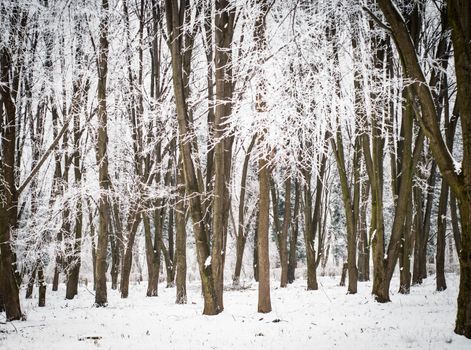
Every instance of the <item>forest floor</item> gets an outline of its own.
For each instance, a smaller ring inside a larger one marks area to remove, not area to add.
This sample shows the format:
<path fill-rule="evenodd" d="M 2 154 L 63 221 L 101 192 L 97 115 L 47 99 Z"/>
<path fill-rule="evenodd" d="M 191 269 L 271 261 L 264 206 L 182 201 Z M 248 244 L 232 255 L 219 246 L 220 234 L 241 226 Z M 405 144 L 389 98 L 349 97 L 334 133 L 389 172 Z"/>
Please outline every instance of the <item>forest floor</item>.
<path fill-rule="evenodd" d="M 257 286 L 254 282 L 249 288 L 238 291 L 228 291 L 224 293 L 225 311 L 217 316 L 202 316 L 203 303 L 198 283 L 188 286 L 188 305 L 174 305 L 175 289 L 160 287 L 159 297 L 145 298 L 146 283 L 131 286 L 129 299 L 120 299 L 118 291 L 109 290 L 109 306 L 105 308 L 93 308 L 94 295 L 82 285 L 75 300 L 64 300 L 65 289 L 52 293 L 48 285 L 47 306 L 43 308 L 37 307 L 37 294 L 33 299 L 25 300 L 23 291 L 22 306 L 27 315 L 27 321 L 4 322 L 4 314 L 0 314 L 0 349 L 48 349 L 185 349 L 327 349 L 471 349 L 471 341 L 453 334 L 458 284 L 458 276 L 449 273 L 447 280 L 449 288 L 445 291 L 438 293 L 434 291 L 434 276 L 430 276 L 421 286 L 413 287 L 410 295 L 396 294 L 397 282 L 392 285 L 391 303 L 377 304 L 370 294 L 371 282 L 359 283 L 359 294 L 346 296 L 346 287 L 338 287 L 339 278 L 321 277 L 318 291 L 305 291 L 306 282 L 300 279 L 285 289 L 276 288 L 273 280 L 271 297 L 273 310 L 270 314 L 257 314 Z"/>

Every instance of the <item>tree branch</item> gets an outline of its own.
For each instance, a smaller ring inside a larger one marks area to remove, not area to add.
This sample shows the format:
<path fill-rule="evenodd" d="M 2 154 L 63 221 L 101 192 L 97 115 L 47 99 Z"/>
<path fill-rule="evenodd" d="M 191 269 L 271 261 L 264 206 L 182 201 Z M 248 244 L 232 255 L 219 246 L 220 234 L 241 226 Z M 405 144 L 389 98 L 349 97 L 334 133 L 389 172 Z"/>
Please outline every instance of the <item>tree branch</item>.
<path fill-rule="evenodd" d="M 62 137 L 68 129 L 69 123 L 73 119 L 73 115 L 72 113 L 66 120 L 60 131 L 56 137 L 41 158 L 28 176 L 24 181 L 17 190 L 18 197 L 25 188 L 26 188 L 34 177 L 38 172 L 43 164 L 47 159 L 54 149 L 59 142 Z"/>

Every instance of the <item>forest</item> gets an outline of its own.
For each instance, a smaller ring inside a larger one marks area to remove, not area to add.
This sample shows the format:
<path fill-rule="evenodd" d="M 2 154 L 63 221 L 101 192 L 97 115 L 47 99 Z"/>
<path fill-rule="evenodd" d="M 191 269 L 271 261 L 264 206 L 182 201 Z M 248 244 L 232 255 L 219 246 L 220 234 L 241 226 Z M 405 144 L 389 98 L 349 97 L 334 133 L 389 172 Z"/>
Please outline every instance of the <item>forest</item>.
<path fill-rule="evenodd" d="M 432 299 L 452 288 L 454 323 L 443 326 L 454 341 L 471 337 L 471 1 L 461 0 L 0 0 L 0 324 L 26 324 L 29 314 L 48 307 L 52 297 L 68 306 L 86 292 L 97 313 L 139 293 L 148 307 L 164 293 L 168 303 L 192 305 L 198 297 L 197 313 L 210 316 L 231 312 L 225 301 L 235 293 L 250 293 L 256 318 L 273 312 L 274 293 L 283 293 L 289 299 L 295 285 L 301 288 L 291 297 L 315 299 L 329 275 L 344 300 L 371 300 L 368 308 L 377 309 L 413 298 L 414 291 L 427 285 Z"/>

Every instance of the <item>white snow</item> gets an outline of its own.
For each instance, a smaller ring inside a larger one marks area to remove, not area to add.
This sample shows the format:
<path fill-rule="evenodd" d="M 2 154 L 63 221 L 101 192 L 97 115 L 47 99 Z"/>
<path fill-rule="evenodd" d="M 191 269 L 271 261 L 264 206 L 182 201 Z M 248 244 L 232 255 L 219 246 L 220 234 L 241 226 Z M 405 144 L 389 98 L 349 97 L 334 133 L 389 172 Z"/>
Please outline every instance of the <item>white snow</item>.
<path fill-rule="evenodd" d="M 159 297 L 145 298 L 146 284 L 131 285 L 129 299 L 120 299 L 118 291 L 108 290 L 109 304 L 108 308 L 96 308 L 92 306 L 95 297 L 84 286 L 80 287 L 78 298 L 64 301 L 65 285 L 57 292 L 52 292 L 48 286 L 46 308 L 37 307 L 37 294 L 30 300 L 21 299 L 28 320 L 24 322 L 0 323 L 0 350 L 37 349 L 161 349 L 342 349 L 470 349 L 470 341 L 453 333 L 456 307 L 458 276 L 449 274 L 447 278 L 448 289 L 442 293 L 434 292 L 434 275 L 427 278 L 422 286 L 412 287 L 410 296 L 397 294 L 397 276 L 393 281 L 391 297 L 393 302 L 385 304 L 377 304 L 370 294 L 371 282 L 359 283 L 359 293 L 355 295 L 346 295 L 346 287 L 338 287 L 339 277 L 319 277 L 319 291 L 305 291 L 306 281 L 300 280 L 284 289 L 276 288 L 278 282 L 272 280 L 271 296 L 273 311 L 268 314 L 257 313 L 257 284 L 253 283 L 249 289 L 238 291 L 226 291 L 224 295 L 225 311 L 217 316 L 202 316 L 203 303 L 199 282 L 188 286 L 188 305 L 175 305 L 175 288 L 163 288 L 164 283 L 160 286 Z"/>
<path fill-rule="evenodd" d="M 454 159 L 453 158 L 454 170 L 457 175 L 460 175 L 462 171 L 461 164 L 460 162 Z"/>
<path fill-rule="evenodd" d="M 209 255 L 205 261 L 204 266 L 206 268 L 211 265 L 211 255 Z"/>

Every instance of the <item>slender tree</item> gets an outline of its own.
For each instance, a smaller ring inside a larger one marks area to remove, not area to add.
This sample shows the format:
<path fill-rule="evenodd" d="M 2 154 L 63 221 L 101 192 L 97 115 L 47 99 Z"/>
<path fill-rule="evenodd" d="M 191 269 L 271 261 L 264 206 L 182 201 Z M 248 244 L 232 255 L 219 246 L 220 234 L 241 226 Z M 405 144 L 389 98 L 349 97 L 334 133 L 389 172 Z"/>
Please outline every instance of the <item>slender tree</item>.
<path fill-rule="evenodd" d="M 268 152 L 264 152 L 258 161 L 259 191 L 259 211 L 257 235 L 258 269 L 259 286 L 258 289 L 258 312 L 265 313 L 271 312 L 270 286 L 269 263 L 269 220 L 270 198 L 270 180 Z M 268 3 L 264 0 L 256 0 L 259 7 L 259 12 L 256 18 L 255 27 L 254 38 L 259 55 L 262 56 L 267 47 L 266 38 L 266 18 L 269 8 Z M 265 82 L 263 77 L 260 77 L 257 88 L 256 105 L 256 109 L 259 114 L 259 118 L 264 118 L 264 114 L 268 113 L 265 100 Z M 263 129 L 259 132 L 258 139 L 258 143 L 263 145 L 264 134 L 267 131 Z"/>
<path fill-rule="evenodd" d="M 107 151 L 108 140 L 107 129 L 107 95 L 108 55 L 109 51 L 108 34 L 109 27 L 108 14 L 109 7 L 108 0 L 102 0 L 101 9 L 102 10 L 101 17 L 99 35 L 99 46 L 97 56 L 98 84 L 97 90 L 98 106 L 98 119 L 97 160 L 99 168 L 100 202 L 99 200 L 99 227 L 96 261 L 96 285 L 95 304 L 98 306 L 107 306 L 107 289 L 106 282 L 107 258 L 110 208 L 109 206 L 108 191 L 110 188 L 110 181 L 108 171 L 108 165 L 109 161 Z"/>

